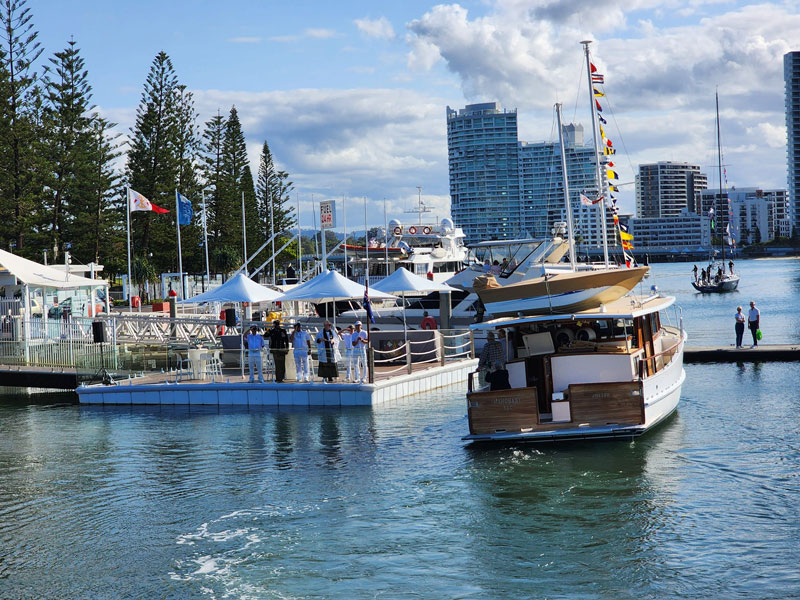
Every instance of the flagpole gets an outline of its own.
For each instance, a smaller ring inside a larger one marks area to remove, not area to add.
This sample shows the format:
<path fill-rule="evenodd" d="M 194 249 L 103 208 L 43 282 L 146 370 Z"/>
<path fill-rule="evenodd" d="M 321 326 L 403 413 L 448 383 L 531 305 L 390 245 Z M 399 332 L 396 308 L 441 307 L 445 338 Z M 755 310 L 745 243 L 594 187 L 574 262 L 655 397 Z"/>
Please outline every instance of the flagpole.
<path fill-rule="evenodd" d="M 601 198 L 598 208 L 601 223 L 602 243 L 605 268 L 609 267 L 608 245 L 606 229 L 606 216 L 605 199 L 606 191 L 604 183 L 606 179 L 602 176 L 601 167 L 601 161 L 597 128 L 597 113 L 593 88 L 589 47 L 590 41 L 587 40 L 580 43 L 584 45 L 588 83 L 588 91 L 590 100 L 591 122 L 592 134 L 594 145 L 598 194 Z"/>
<path fill-rule="evenodd" d="M 182 263 L 182 257 L 181 238 L 180 227 L 181 213 L 179 193 L 176 187 L 175 191 L 176 211 L 177 244 L 178 242 L 178 266 L 180 285 L 181 300 L 186 300 Z"/>
<path fill-rule="evenodd" d="M 389 271 L 388 245 L 388 228 L 387 211 L 386 198 L 384 198 L 384 236 L 385 258 L 385 274 L 387 278 L 390 274 Z"/>
<path fill-rule="evenodd" d="M 129 304 L 129 311 L 132 312 L 132 278 L 131 259 L 132 251 L 131 234 L 130 211 L 130 188 L 129 185 L 126 189 L 126 206 L 127 228 L 127 260 L 128 264 L 127 283 L 128 298 Z"/>
<path fill-rule="evenodd" d="M 203 214 L 203 223 L 204 245 L 205 254 L 206 272 L 206 279 L 207 277 L 209 288 L 210 286 L 210 272 L 209 255 L 208 248 L 207 225 L 206 205 L 205 200 L 205 191 L 203 188 L 202 192 Z"/>
<path fill-rule="evenodd" d="M 272 242 L 271 241 L 272 263 L 272 284 L 275 285 L 276 283 L 275 252 L 275 242 L 274 219 L 274 196 L 271 192 L 269 195 L 270 209 L 270 230 Z"/>
<path fill-rule="evenodd" d="M 365 282 L 365 299 L 369 300 L 368 294 L 369 286 L 369 246 L 368 233 L 367 216 L 368 212 L 367 205 L 367 199 L 365 195 L 364 200 L 365 238 L 365 253 L 366 259 Z M 365 314 L 367 326 L 368 349 L 370 342 L 370 324 L 369 311 L 367 306 L 365 306 Z M 368 370 L 370 365 L 365 365 Z"/>
<path fill-rule="evenodd" d="M 325 229 L 322 222 L 321 207 L 321 201 L 320 204 L 320 232 L 321 238 L 322 256 L 322 260 L 323 272 L 327 272 L 327 257 L 326 240 Z"/>
<path fill-rule="evenodd" d="M 245 276 L 249 276 L 248 270 L 247 259 L 246 229 L 245 203 L 245 199 L 244 190 L 242 190 L 242 216 L 243 238 L 243 252 L 244 272 Z"/>
<path fill-rule="evenodd" d="M 312 215 L 314 234 L 314 247 L 315 255 L 319 257 L 319 246 L 317 232 L 316 204 L 314 199 L 314 195 L 312 192 Z M 316 271 L 316 264 L 315 269 Z"/>
<path fill-rule="evenodd" d="M 344 273 L 345 277 L 348 277 L 347 260 L 347 227 L 346 210 L 345 197 L 343 194 L 342 201 L 342 205 L 344 225 Z"/>
<path fill-rule="evenodd" d="M 298 267 L 299 265 L 298 273 L 299 277 L 297 281 L 298 283 L 302 281 L 303 278 L 302 273 L 302 238 L 300 222 L 300 203 L 299 194 L 300 193 L 296 194 L 297 204 L 297 217 L 296 221 L 298 230 Z"/>

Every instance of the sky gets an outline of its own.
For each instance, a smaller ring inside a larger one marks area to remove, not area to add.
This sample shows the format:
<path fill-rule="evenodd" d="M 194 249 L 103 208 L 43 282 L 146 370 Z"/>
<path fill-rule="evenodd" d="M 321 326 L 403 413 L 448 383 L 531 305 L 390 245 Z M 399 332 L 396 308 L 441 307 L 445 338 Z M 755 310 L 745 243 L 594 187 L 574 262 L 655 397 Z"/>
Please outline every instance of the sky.
<path fill-rule="evenodd" d="M 97 109 L 128 135 L 152 60 L 161 49 L 171 57 L 179 81 L 193 92 L 201 123 L 237 105 L 255 174 L 262 144 L 266 140 L 279 167 L 288 172 L 300 202 L 301 226 L 312 227 L 312 200 L 336 199 L 339 229 L 346 217 L 349 231 L 383 223 L 385 198 L 389 220 L 417 221 L 411 212 L 420 196 L 439 220 L 450 213 L 445 108 L 492 100 L 518 112 L 520 141 L 556 140 L 553 103 L 563 102 L 565 120 L 588 124 L 589 111 L 581 40 L 592 39 L 593 62 L 605 76 L 607 134 L 617 148 L 616 169 L 620 175 L 622 212 L 634 212 L 634 178 L 638 164 L 669 160 L 699 164 L 713 187 L 718 187 L 714 95 L 719 90 L 723 157 L 729 186 L 786 188 L 786 142 L 782 56 L 790 50 L 800 50 L 800 0 L 754 4 L 721 0 L 488 0 L 438 4 L 416 0 L 402 2 L 240 1 L 214 3 L 180 0 L 28 0 L 46 59 L 74 38 L 85 61 Z"/>

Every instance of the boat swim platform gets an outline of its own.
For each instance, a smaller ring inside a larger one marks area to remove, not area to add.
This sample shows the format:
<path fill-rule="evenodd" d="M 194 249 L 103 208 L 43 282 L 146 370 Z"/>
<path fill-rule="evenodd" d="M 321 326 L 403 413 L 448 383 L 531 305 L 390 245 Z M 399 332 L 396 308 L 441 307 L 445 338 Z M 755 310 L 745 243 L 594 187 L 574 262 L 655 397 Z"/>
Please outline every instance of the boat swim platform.
<path fill-rule="evenodd" d="M 81 404 L 105 405 L 191 405 L 238 406 L 375 406 L 400 398 L 428 392 L 439 388 L 466 383 L 468 373 L 476 369 L 478 359 L 464 359 L 441 365 L 415 365 L 410 375 L 407 371 L 387 373 L 393 370 L 383 367 L 376 368 L 375 383 L 322 382 L 318 381 L 306 383 L 293 381 L 258 383 L 249 383 L 249 376 L 242 377 L 239 371 L 234 377 L 223 374 L 224 381 L 195 380 L 175 382 L 174 373 L 149 374 L 106 385 L 97 384 L 81 386 L 76 390 Z"/>
<path fill-rule="evenodd" d="M 794 345 L 764 344 L 751 349 L 749 345 L 738 349 L 733 346 L 684 346 L 684 363 L 719 363 L 752 362 L 783 362 L 800 361 L 800 344 Z"/>

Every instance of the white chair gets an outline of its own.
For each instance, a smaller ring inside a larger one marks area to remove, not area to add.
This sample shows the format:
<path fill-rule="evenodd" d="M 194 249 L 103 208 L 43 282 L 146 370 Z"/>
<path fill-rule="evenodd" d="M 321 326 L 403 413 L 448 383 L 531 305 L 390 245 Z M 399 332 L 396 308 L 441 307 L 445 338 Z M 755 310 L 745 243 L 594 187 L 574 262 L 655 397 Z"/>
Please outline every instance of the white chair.
<path fill-rule="evenodd" d="M 175 352 L 176 368 L 176 380 L 180 382 L 184 378 L 192 378 L 192 373 L 191 364 L 188 356 L 181 353 Z"/>
<path fill-rule="evenodd" d="M 221 351 L 216 349 L 213 353 L 209 353 L 208 357 L 206 364 L 206 373 L 212 376 L 222 377 L 222 368 L 223 364 L 220 357 Z"/>

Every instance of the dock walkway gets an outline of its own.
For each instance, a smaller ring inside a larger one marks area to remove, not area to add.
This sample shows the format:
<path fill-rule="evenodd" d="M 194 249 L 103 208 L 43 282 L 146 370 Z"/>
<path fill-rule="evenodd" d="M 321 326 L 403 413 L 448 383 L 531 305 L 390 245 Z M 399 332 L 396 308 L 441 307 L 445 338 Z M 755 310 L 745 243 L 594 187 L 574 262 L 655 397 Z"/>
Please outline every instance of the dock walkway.
<path fill-rule="evenodd" d="M 764 344 L 751 349 L 748 345 L 738 350 L 733 346 L 686 346 L 684 350 L 684 362 L 689 363 L 736 362 L 777 362 L 800 361 L 800 344 L 794 345 Z"/>

